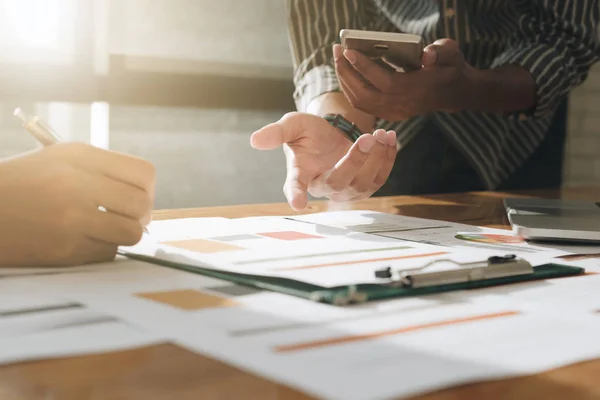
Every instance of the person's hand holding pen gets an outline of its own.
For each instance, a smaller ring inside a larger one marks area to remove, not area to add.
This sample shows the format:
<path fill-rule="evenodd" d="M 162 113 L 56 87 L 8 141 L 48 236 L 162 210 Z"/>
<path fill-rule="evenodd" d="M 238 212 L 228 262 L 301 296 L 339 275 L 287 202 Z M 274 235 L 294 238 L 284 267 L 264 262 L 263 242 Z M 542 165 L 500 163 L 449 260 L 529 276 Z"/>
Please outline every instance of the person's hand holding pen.
<path fill-rule="evenodd" d="M 139 158 L 78 143 L 61 143 L 56 134 L 37 120 L 19 112 L 17 116 L 24 121 L 26 129 L 45 145 L 43 149 L 0 162 L 0 256 L 0 266 L 43 266 L 72 265 L 112 260 L 119 245 L 133 245 L 139 241 L 145 228 L 150 221 L 155 189 L 155 171 L 152 164 Z"/>

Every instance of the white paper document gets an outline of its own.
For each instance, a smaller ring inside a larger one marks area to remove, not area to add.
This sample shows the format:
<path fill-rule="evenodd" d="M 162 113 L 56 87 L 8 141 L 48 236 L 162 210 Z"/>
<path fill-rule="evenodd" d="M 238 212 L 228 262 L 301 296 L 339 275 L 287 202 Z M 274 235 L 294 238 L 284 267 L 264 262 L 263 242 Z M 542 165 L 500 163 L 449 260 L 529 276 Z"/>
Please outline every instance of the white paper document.
<path fill-rule="evenodd" d="M 0 281 L 0 362 L 118 349 L 168 341 L 320 398 L 357 400 L 399 398 L 465 383 L 534 373 L 600 356 L 600 303 L 598 294 L 600 275 L 591 274 L 464 291 L 371 302 L 349 307 L 332 306 L 151 264 L 124 259 L 109 268 L 95 268 L 93 273 L 74 273 L 33 276 Z M 155 223 L 141 243 L 125 250 L 230 271 L 287 277 L 328 287 L 378 281 L 373 272 L 380 267 L 411 268 L 435 259 L 480 260 L 490 255 L 522 254 L 550 260 L 571 253 L 563 249 L 536 250 L 509 237 L 490 242 L 490 235 L 503 233 L 457 224 L 424 220 L 363 211 L 353 211 L 294 217 L 265 217 L 241 219 L 190 219 Z M 594 271 L 596 259 L 564 261 L 584 264 Z M 456 238 L 474 233 L 481 236 Z M 36 292 L 36 296 L 18 296 Z"/>
<path fill-rule="evenodd" d="M 127 321 L 118 318 L 113 315 L 101 313 L 81 303 L 63 298 L 37 295 L 36 292 L 22 293 L 4 287 L 0 296 L 0 364 L 40 359 L 71 356 L 129 349 L 165 342 L 164 338 L 149 330 L 145 330 Z"/>
<path fill-rule="evenodd" d="M 343 227 L 353 230 L 357 227 L 359 231 L 366 230 L 371 222 L 377 228 L 372 231 L 378 235 L 401 240 L 412 241 L 426 244 L 450 247 L 459 250 L 482 250 L 501 254 L 508 253 L 518 255 L 535 263 L 543 261 L 556 257 L 572 254 L 590 255 L 600 259 L 600 245 L 541 244 L 529 242 L 514 235 L 511 231 L 474 226 L 456 223 L 423 219 L 370 211 L 353 210 L 325 213 L 320 213 L 294 217 L 294 220 L 304 221 L 329 226 Z"/>
<path fill-rule="evenodd" d="M 226 218 L 216 217 L 212 218 L 185 218 L 169 220 L 156 220 L 151 222 L 147 228 L 148 234 L 157 241 L 180 240 L 194 238 L 197 233 L 199 228 L 208 230 L 225 228 L 230 220 Z"/>
<path fill-rule="evenodd" d="M 287 385 L 320 398 L 343 399 L 377 399 L 398 398 L 470 382 L 534 373 L 584 360 L 600 357 L 600 342 L 596 339 L 600 328 L 600 303 L 594 295 L 600 282 L 596 275 L 584 276 L 498 287 L 491 290 L 463 291 L 370 303 L 354 307 L 335 307 L 284 295 L 236 286 L 229 283 L 149 265 L 141 265 L 130 271 L 122 271 L 117 280 L 113 271 L 95 280 L 85 275 L 68 275 L 43 278 L 44 290 L 62 289 L 65 295 L 101 314 L 107 314 L 167 338 L 179 345 Z M 559 307 L 558 294 L 567 300 L 571 307 Z M 103 282 L 122 281 L 108 286 Z M 109 287 L 112 295 L 105 296 Z"/>
<path fill-rule="evenodd" d="M 434 260 L 450 260 L 445 264 L 436 265 L 436 268 L 453 268 L 458 263 L 484 261 L 490 256 L 517 255 L 536 265 L 575 254 L 600 252 L 600 246 L 549 247 L 528 243 L 507 231 L 365 211 L 339 211 L 313 214 L 295 217 L 258 217 L 238 219 L 197 219 L 162 221 L 161 229 L 157 224 L 156 234 L 145 237 L 138 245 L 123 249 L 124 251 L 188 265 L 244 274 L 264 275 L 292 279 L 324 287 L 385 282 L 375 276 L 375 271 L 387 268 L 398 270 L 418 269 Z"/>
<path fill-rule="evenodd" d="M 124 248 L 125 252 L 150 256 L 170 261 L 231 272 L 281 277 L 297 280 L 325 287 L 330 287 L 368 283 L 383 283 L 382 279 L 375 277 L 375 271 L 383 268 L 404 269 L 418 268 L 433 260 L 451 260 L 447 264 L 483 261 L 495 254 L 486 249 L 472 249 L 468 252 L 456 251 L 451 248 L 357 232 L 343 227 L 329 226 L 279 217 L 226 220 L 222 223 L 204 225 L 195 221 L 179 221 L 172 223 L 182 227 L 180 236 L 170 234 L 170 240 L 157 241 L 151 234 L 136 246 Z M 417 223 L 410 221 L 411 227 L 416 227 Z M 440 224 L 428 222 L 429 226 L 436 226 Z M 196 226 L 196 231 L 192 228 L 186 224 Z M 362 231 L 370 231 L 365 226 Z M 383 224 L 377 230 L 383 229 Z"/>

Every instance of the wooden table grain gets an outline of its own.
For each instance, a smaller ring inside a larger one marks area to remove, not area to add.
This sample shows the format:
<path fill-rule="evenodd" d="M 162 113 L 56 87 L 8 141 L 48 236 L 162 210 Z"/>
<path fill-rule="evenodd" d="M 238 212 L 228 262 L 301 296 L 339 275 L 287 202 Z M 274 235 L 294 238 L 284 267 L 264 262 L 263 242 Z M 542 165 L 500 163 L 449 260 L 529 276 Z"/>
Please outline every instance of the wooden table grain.
<path fill-rule="evenodd" d="M 0 367 L 0 400 L 40 400 L 179 399 L 274 399 L 297 400 L 311 398 L 302 393 L 204 356 L 170 344 L 161 344 L 137 349 L 92 355 L 19 363 Z M 366 209 L 391 213 L 501 228 L 508 228 L 501 199 L 510 196 L 547 197 L 586 200 L 600 200 L 600 188 L 574 188 L 555 191 L 508 193 L 487 192 L 424 196 L 405 196 L 370 199 L 353 205 L 353 209 Z M 501 399 L 600 399 L 600 360 L 593 360 L 529 376 L 463 385 L 419 396 L 414 400 Z M 268 215 L 287 215 L 296 214 L 285 203 L 155 211 L 154 220 L 187 217 L 238 217 Z M 325 211 L 329 206 L 327 202 L 312 202 L 306 213 Z"/>

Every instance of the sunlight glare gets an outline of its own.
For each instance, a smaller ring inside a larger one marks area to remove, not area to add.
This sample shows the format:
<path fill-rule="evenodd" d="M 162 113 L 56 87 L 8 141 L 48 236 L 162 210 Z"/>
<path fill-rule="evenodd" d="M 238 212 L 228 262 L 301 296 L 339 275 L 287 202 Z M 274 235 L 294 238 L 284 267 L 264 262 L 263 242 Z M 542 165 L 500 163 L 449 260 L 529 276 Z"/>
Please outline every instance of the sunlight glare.
<path fill-rule="evenodd" d="M 64 4 L 64 0 L 0 0 L 0 12 L 4 15 L 3 19 L 5 24 L 3 30 L 6 35 L 12 39 L 12 44 L 16 46 L 44 48 L 51 50 L 56 50 L 59 43 L 59 24 L 61 8 Z"/>

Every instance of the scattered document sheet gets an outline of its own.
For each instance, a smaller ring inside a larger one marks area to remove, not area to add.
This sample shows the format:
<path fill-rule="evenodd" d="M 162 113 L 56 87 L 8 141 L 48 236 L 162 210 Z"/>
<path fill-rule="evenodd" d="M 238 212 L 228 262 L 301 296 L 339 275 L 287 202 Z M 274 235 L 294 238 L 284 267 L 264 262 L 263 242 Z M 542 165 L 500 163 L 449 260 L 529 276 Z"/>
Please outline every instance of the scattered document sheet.
<path fill-rule="evenodd" d="M 139 327 L 112 315 L 98 312 L 81 303 L 63 298 L 37 295 L 33 292 L 17 291 L 4 287 L 0 296 L 0 364 L 4 364 L 39 359 L 62 357 L 121 350 L 157 344 L 165 341 L 161 336 L 148 330 L 143 330 Z"/>
<path fill-rule="evenodd" d="M 63 268 L 53 267 L 0 267 L 0 280 L 31 277 L 35 276 L 52 275 L 63 274 L 95 272 L 99 267 L 93 265 L 89 266 L 74 267 L 68 267 Z"/>
<path fill-rule="evenodd" d="M 319 213 L 293 217 L 294 220 L 302 221 L 329 226 L 343 227 L 348 229 L 362 231 L 366 230 L 377 235 L 386 237 L 432 245 L 444 246 L 462 250 L 485 250 L 501 254 L 505 253 L 516 254 L 535 263 L 557 257 L 577 254 L 592 257 L 600 257 L 600 245 L 583 245 L 547 244 L 531 243 L 515 235 L 511 231 L 481 227 L 475 227 L 470 225 L 403 216 L 370 211 L 356 210 L 324 213 Z M 371 223 L 375 228 L 367 228 Z"/>
<path fill-rule="evenodd" d="M 360 210 L 319 213 L 294 217 L 259 217 L 236 219 L 195 219 L 164 221 L 151 230 L 156 233 L 146 236 L 138 245 L 123 249 L 124 253 L 143 255 L 180 264 L 229 272 L 286 278 L 327 288 L 363 284 L 381 284 L 387 280 L 376 277 L 375 272 L 388 267 L 394 270 L 418 269 L 434 260 L 449 260 L 437 264 L 435 268 L 455 268 L 457 263 L 484 261 L 491 256 L 518 255 L 536 266 L 552 259 L 583 253 L 600 254 L 600 246 L 574 246 L 550 247 L 528 243 L 506 231 Z"/>
<path fill-rule="evenodd" d="M 230 272 L 287 278 L 324 287 L 332 287 L 370 283 L 382 283 L 383 279 L 375 277 L 375 272 L 381 268 L 406 269 L 418 268 L 433 260 L 450 260 L 446 263 L 440 263 L 436 268 L 454 266 L 453 262 L 471 262 L 484 261 L 493 253 L 486 249 L 471 249 L 467 252 L 454 250 L 450 248 L 353 231 L 345 227 L 329 226 L 281 217 L 266 217 L 230 220 L 203 225 L 201 221 L 178 221 L 172 223 L 181 227 L 181 235 L 177 236 L 170 226 L 164 225 L 169 232 L 169 240 L 156 241 L 156 236 L 148 235 L 138 245 L 122 249 L 125 254 L 138 254 L 183 264 Z M 195 230 L 188 225 L 195 225 Z"/>
<path fill-rule="evenodd" d="M 243 287 L 197 275 L 155 266 L 132 263 L 131 268 L 94 275 L 59 275 L 36 278 L 27 282 L 31 291 L 62 291 L 64 296 L 103 315 L 109 315 L 167 338 L 176 344 L 244 369 L 320 398 L 343 399 L 383 399 L 408 396 L 469 382 L 529 374 L 585 360 L 600 357 L 600 341 L 596 340 L 600 327 L 600 299 L 596 295 L 600 274 L 505 286 L 485 290 L 465 291 L 371 303 L 353 307 L 334 307 L 280 294 Z M 570 305 L 561 307 L 559 298 L 563 298 Z"/>
<path fill-rule="evenodd" d="M 0 280 L 0 300 L 18 283 L 19 293 L 36 293 L 43 298 L 26 303 L 21 299 L 6 302 L 5 313 L 19 315 L 19 309 L 58 307 L 54 317 L 45 317 L 43 312 L 29 319 L 0 322 L 0 360 L 14 360 L 116 349 L 166 340 L 320 398 L 343 399 L 383 399 L 409 396 L 470 382 L 535 373 L 568 364 L 600 357 L 600 298 L 598 292 L 600 273 L 482 289 L 372 302 L 350 307 L 337 307 L 137 261 L 123 260 L 114 268 L 96 268 L 93 273 L 69 273 Z M 373 270 L 386 264 L 406 268 L 436 257 L 471 257 L 509 252 L 502 247 L 456 238 L 459 232 L 483 232 L 475 227 L 361 211 L 342 214 L 325 213 L 300 217 L 264 217 L 243 219 L 158 221 L 141 243 L 128 249 L 228 270 L 289 276 L 332 285 L 373 278 Z M 572 253 L 548 248 L 547 258 Z M 589 258 L 568 261 L 592 265 L 597 261 Z M 372 217 L 378 226 L 371 229 L 366 226 Z M 24 338 L 34 338 L 29 349 Z M 442 236 L 432 239 L 436 231 Z"/>
<path fill-rule="evenodd" d="M 230 220 L 226 218 L 216 217 L 212 218 L 185 218 L 169 220 L 156 220 L 151 222 L 148 227 L 148 236 L 150 236 L 155 240 L 160 242 L 172 240 L 183 240 L 193 238 L 196 236 L 199 228 L 209 230 L 226 229 Z"/>

